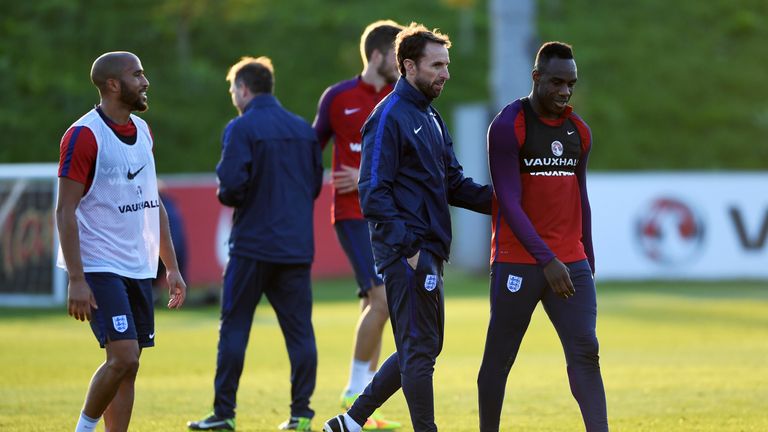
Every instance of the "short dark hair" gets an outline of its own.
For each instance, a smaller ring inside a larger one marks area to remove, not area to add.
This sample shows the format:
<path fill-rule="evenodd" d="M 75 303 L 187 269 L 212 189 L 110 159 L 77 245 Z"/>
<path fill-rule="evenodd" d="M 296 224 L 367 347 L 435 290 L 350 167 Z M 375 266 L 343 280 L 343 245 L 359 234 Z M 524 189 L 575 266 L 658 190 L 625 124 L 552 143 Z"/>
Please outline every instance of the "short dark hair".
<path fill-rule="evenodd" d="M 424 56 L 424 50 L 427 43 L 430 42 L 437 43 L 448 48 L 452 47 L 448 36 L 441 33 L 436 29 L 430 31 L 423 25 L 412 22 L 409 26 L 405 27 L 397 36 L 395 43 L 398 68 L 402 75 L 406 74 L 404 63 L 404 59 L 410 59 L 416 62 Z"/>
<path fill-rule="evenodd" d="M 542 72 L 544 67 L 552 58 L 567 59 L 574 59 L 571 45 L 557 41 L 551 41 L 543 44 L 538 51 L 535 59 L 534 70 L 537 71 Z"/>
<path fill-rule="evenodd" d="M 265 93 L 269 94 L 273 93 L 274 85 L 274 69 L 271 61 L 267 56 L 262 56 L 257 58 L 251 57 L 242 57 L 240 61 L 230 67 L 226 79 L 232 83 L 242 83 L 254 94 Z"/>
<path fill-rule="evenodd" d="M 394 42 L 397 35 L 404 27 L 391 20 L 379 20 L 368 25 L 361 36 L 360 47 L 361 56 L 365 65 L 368 63 L 374 50 L 377 50 L 383 54 L 387 53 L 394 48 Z"/>

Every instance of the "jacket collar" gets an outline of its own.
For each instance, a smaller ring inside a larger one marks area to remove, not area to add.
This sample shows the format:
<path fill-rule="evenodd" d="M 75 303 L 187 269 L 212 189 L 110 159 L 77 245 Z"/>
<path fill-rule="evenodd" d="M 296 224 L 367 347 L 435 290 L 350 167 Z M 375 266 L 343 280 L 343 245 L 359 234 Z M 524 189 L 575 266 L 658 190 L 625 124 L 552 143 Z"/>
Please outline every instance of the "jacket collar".
<path fill-rule="evenodd" d="M 274 106 L 280 106 L 280 104 L 273 94 L 258 94 L 248 103 L 243 111 L 243 113 L 256 108 L 260 108 Z"/>
<path fill-rule="evenodd" d="M 412 102 L 418 107 L 423 110 L 426 110 L 430 105 L 433 99 L 430 99 L 419 90 L 414 87 L 408 82 L 404 76 L 401 76 L 395 86 L 395 93 L 401 97 Z"/>

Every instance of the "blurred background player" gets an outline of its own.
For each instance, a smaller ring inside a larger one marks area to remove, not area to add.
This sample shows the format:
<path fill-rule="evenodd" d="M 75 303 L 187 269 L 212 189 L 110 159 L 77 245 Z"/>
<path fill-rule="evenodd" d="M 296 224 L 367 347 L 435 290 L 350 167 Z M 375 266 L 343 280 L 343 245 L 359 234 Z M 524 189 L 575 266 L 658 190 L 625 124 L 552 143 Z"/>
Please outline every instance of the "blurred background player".
<path fill-rule="evenodd" d="M 322 186 L 323 169 L 320 150 L 314 131 L 307 122 L 282 107 L 274 95 L 274 69 L 268 57 L 245 57 L 230 68 L 227 77 L 233 104 L 240 115 L 230 122 L 223 133 L 221 158 L 216 168 L 219 185 L 217 196 L 220 202 L 235 209 L 229 243 L 229 260 L 224 274 L 213 413 L 201 420 L 187 423 L 190 430 L 235 430 L 236 396 L 255 310 L 264 293 L 275 312 L 284 337 L 291 366 L 290 418 L 277 427 L 282 430 L 310 431 L 314 412 L 310 407 L 310 398 L 315 388 L 317 365 L 317 350 L 312 320 L 312 298 L 310 270 L 314 254 L 313 223 L 313 206 Z"/>
<path fill-rule="evenodd" d="M 376 268 L 383 275 L 397 351 L 388 358 L 347 412 L 328 420 L 323 427 L 325 432 L 359 432 L 369 416 L 401 387 L 407 402 L 414 432 L 437 432 L 434 418 L 433 372 L 436 359 L 442 349 L 444 330 L 443 263 L 449 259 L 451 236 L 450 204 L 487 214 L 491 213 L 492 187 L 480 185 L 466 177 L 454 154 L 452 139 L 443 120 L 431 104 L 441 93 L 450 75 L 448 71 L 450 41 L 447 36 L 413 23 L 401 31 L 396 38 L 396 56 L 401 77 L 393 90 L 373 111 L 363 128 L 363 151 L 360 168 L 359 192 L 362 211 L 369 224 Z"/>
<path fill-rule="evenodd" d="M 364 69 L 357 77 L 337 83 L 326 89 L 320 99 L 313 127 L 324 150 L 332 136 L 334 141 L 332 163 L 333 200 L 331 210 L 331 219 L 341 245 L 355 273 L 360 298 L 361 314 L 357 322 L 349 380 L 341 396 L 343 409 L 348 409 L 363 390 L 375 373 L 378 365 L 383 330 L 389 315 L 383 281 L 375 269 L 368 226 L 361 212 L 357 187 L 362 143 L 361 129 L 366 119 L 373 109 L 392 89 L 399 76 L 395 54 L 394 41 L 402 26 L 390 20 L 379 20 L 367 26 L 361 37 L 360 50 Z M 373 413 L 364 426 L 365 430 L 389 430 L 401 427 L 400 423 L 385 419 L 379 411 Z"/>
<path fill-rule="evenodd" d="M 103 413 L 106 431 L 126 431 L 130 421 L 134 398 L 134 387 L 142 348 L 155 346 L 152 280 L 156 277 L 159 256 L 165 265 L 170 298 L 168 308 L 181 308 L 186 294 L 186 286 L 180 273 L 171 239 L 167 214 L 158 192 L 153 151 L 153 139 L 146 121 L 130 113 L 147 111 L 147 91 L 149 84 L 138 56 L 127 52 L 108 52 L 95 59 L 91 71 L 91 80 L 100 93 L 100 103 L 72 125 L 61 140 L 60 149 L 58 196 L 56 215 L 61 247 L 58 264 L 68 272 L 68 313 L 76 319 L 89 321 L 93 332 L 106 354 L 106 360 L 93 375 L 75 432 L 93 431 Z"/>
<path fill-rule="evenodd" d="M 483 359 L 478 378 L 480 428 L 482 432 L 498 432 L 506 382 L 536 305 L 541 301 L 560 338 L 565 354 L 571 391 L 579 405 L 587 432 L 608 432 L 605 392 L 600 371 L 596 325 L 597 312 L 590 208 L 586 186 L 586 171 L 592 140 L 590 129 L 568 104 L 577 80 L 577 69 L 571 46 L 558 42 L 548 42 L 538 50 L 532 75 L 533 87 L 529 96 L 517 100 L 506 106 L 493 121 L 488 131 L 488 152 L 490 171 L 496 198 L 494 202 L 490 293 L 491 313 Z"/>

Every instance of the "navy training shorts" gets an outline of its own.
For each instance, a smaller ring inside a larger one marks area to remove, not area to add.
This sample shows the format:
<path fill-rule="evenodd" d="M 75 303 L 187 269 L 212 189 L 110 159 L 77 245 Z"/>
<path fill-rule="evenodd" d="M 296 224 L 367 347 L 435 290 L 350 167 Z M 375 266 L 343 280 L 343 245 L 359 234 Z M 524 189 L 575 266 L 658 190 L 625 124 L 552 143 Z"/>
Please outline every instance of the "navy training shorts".
<path fill-rule="evenodd" d="M 358 297 L 367 297 L 367 293 L 371 288 L 384 284 L 382 277 L 376 272 L 369 231 L 368 226 L 368 222 L 362 219 L 337 220 L 334 225 L 339 241 L 353 268 L 358 286 Z"/>
<path fill-rule="evenodd" d="M 152 279 L 134 279 L 107 272 L 85 273 L 85 278 L 93 293 L 98 309 L 92 309 L 92 317 L 90 323 L 93 332 L 101 347 L 114 340 L 137 340 L 141 348 L 154 346 L 154 311 L 152 285 Z"/>

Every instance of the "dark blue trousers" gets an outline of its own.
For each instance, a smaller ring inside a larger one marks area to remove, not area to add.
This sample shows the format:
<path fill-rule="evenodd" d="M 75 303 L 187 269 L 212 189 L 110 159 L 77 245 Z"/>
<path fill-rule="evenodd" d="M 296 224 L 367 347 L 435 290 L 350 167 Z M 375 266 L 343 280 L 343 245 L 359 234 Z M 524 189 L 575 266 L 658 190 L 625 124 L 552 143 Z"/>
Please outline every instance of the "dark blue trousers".
<path fill-rule="evenodd" d="M 434 420 L 433 373 L 436 359 L 442 349 L 444 328 L 443 266 L 442 259 L 422 249 L 416 270 L 412 269 L 403 258 L 384 269 L 383 273 L 392 327 L 397 351 L 383 363 L 372 380 L 347 413 L 361 426 L 370 415 L 401 387 L 408 405 L 414 432 L 432 432 L 437 430 Z"/>
<path fill-rule="evenodd" d="M 232 255 L 225 271 L 215 385 L 214 413 L 218 416 L 232 419 L 235 415 L 236 395 L 243 366 L 254 313 L 263 292 L 274 309 L 285 340 L 291 366 L 291 416 L 314 417 L 314 412 L 309 408 L 310 398 L 315 388 L 317 365 L 317 350 L 311 318 L 312 310 L 312 297 L 310 277 L 310 264 L 283 264 L 263 262 Z"/>
<path fill-rule="evenodd" d="M 483 359 L 478 378 L 480 425 L 481 432 L 498 431 L 507 378 L 514 361 L 536 305 L 541 301 L 550 320 L 555 327 L 564 349 L 571 392 L 579 405 L 587 432 L 599 432 L 608 431 L 605 393 L 600 371 L 598 351 L 599 347 L 595 329 L 597 312 L 596 291 L 589 264 L 586 260 L 567 264 L 576 294 L 567 300 L 556 295 L 549 286 L 540 267 L 536 265 L 496 263 L 492 266 L 490 290 L 491 313 Z"/>

